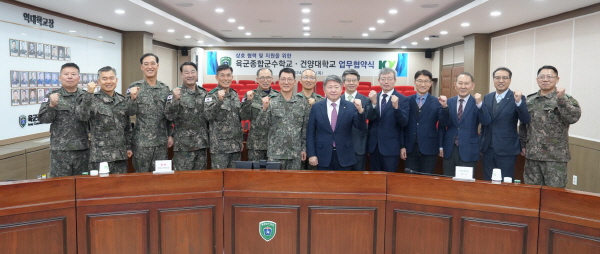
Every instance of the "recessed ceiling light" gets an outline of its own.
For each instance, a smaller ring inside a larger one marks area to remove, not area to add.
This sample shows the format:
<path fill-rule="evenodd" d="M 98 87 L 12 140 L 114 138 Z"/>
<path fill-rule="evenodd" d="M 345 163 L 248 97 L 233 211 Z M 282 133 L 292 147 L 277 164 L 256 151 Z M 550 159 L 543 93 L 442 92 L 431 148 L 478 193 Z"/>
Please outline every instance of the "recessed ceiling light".
<path fill-rule="evenodd" d="M 311 21 L 308 19 L 303 19 L 302 22 L 304 23 L 308 23 Z"/>
<path fill-rule="evenodd" d="M 21 33 L 21 35 L 28 35 L 25 33 Z"/>
<path fill-rule="evenodd" d="M 224 12 L 224 9 L 220 8 L 218 8 L 214 10 L 216 11 L 214 12 L 220 13 Z"/>
<path fill-rule="evenodd" d="M 465 22 L 466 23 L 462 23 L 461 25 L 462 27 L 466 27 L 470 26 L 470 24 Z"/>
<path fill-rule="evenodd" d="M 492 16 L 500 16 L 501 14 L 501 12 L 499 11 L 494 11 L 489 14 Z"/>
<path fill-rule="evenodd" d="M 442 31 L 441 30 L 440 34 L 444 35 L 449 33 L 446 31 Z"/>
<path fill-rule="evenodd" d="M 238 26 L 239 31 L 240 30 L 244 30 L 246 28 L 243 26 Z"/>
<path fill-rule="evenodd" d="M 302 35 L 306 36 L 309 36 L 311 34 L 307 32 Z"/>
<path fill-rule="evenodd" d="M 103 38 L 103 36 L 98 36 L 98 38 Z"/>
<path fill-rule="evenodd" d="M 76 31 L 75 30 L 71 30 L 68 32 L 72 33 L 76 33 Z"/>
<path fill-rule="evenodd" d="M 410 44 L 414 45 L 418 45 L 418 43 L 417 42 L 413 42 Z"/>
<path fill-rule="evenodd" d="M 115 13 L 120 14 L 124 14 L 125 12 L 125 11 L 121 9 L 117 9 L 116 11 L 115 9 Z"/>
<path fill-rule="evenodd" d="M 206 46 L 211 47 L 214 45 L 210 44 Z"/>
<path fill-rule="evenodd" d="M 308 31 L 306 30 L 310 30 L 310 27 L 306 26 L 305 27 L 304 25 L 303 30 Z"/>
<path fill-rule="evenodd" d="M 369 30 L 372 31 L 376 30 L 376 28 L 374 27 L 370 27 Z"/>
<path fill-rule="evenodd" d="M 190 35 L 186 35 L 185 34 L 184 38 L 188 39 L 192 37 Z"/>
<path fill-rule="evenodd" d="M 203 43 L 203 41 L 199 40 L 198 39 L 197 43 Z"/>
<path fill-rule="evenodd" d="M 389 12 L 391 14 L 396 14 L 398 11 L 395 9 L 390 9 Z"/>
<path fill-rule="evenodd" d="M 248 36 L 252 34 L 250 32 L 246 32 L 246 33 L 244 34 Z"/>
<path fill-rule="evenodd" d="M 431 39 L 429 37 L 425 37 L 425 38 L 423 39 L 427 41 Z"/>
<path fill-rule="evenodd" d="M 166 30 L 170 33 L 172 33 L 176 31 L 173 29 L 170 29 Z"/>
<path fill-rule="evenodd" d="M 150 25 L 154 24 L 154 22 L 152 21 L 145 21 L 145 24 Z"/>
<path fill-rule="evenodd" d="M 306 13 L 310 13 L 310 9 L 306 8 L 305 8 L 301 10 L 303 11 L 301 12 Z"/>
<path fill-rule="evenodd" d="M 380 19 L 376 21 L 378 22 L 377 23 L 381 24 L 385 23 L 385 20 L 381 19 Z"/>
<path fill-rule="evenodd" d="M 232 18 L 231 18 L 227 20 L 229 21 L 227 22 L 234 23 L 236 20 Z"/>
<path fill-rule="evenodd" d="M 362 35 L 363 37 L 367 37 L 368 35 L 368 33 L 363 33 Z"/>
<path fill-rule="evenodd" d="M 402 49 L 406 49 L 408 47 L 406 46 L 401 46 Z"/>

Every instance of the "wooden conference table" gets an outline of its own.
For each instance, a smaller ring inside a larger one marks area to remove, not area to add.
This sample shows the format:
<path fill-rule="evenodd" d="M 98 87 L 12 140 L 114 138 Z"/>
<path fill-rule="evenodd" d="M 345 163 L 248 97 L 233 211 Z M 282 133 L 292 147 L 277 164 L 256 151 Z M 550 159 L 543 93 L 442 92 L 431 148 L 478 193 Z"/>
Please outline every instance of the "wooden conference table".
<path fill-rule="evenodd" d="M 350 172 L 247 170 L 226 169 L 154 175 L 150 173 L 115 175 L 104 177 L 82 176 L 0 183 L 0 253 L 20 254 L 41 253 L 105 253 L 109 254 L 124 253 L 236 253 L 284 254 L 289 253 L 344 253 L 453 253 L 600 253 L 600 195 L 575 191 L 521 184 L 493 184 L 485 181 L 467 182 L 454 181 L 448 178 L 378 172 Z"/>

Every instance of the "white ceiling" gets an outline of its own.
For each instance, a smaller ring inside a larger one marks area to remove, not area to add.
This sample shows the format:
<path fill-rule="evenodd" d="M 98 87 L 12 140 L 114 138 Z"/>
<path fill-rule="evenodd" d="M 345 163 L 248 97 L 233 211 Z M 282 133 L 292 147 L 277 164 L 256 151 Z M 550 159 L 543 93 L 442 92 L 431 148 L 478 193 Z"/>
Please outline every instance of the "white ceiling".
<path fill-rule="evenodd" d="M 435 48 L 462 41 L 464 36 L 475 33 L 489 33 L 598 3 L 600 0 L 319 0 L 121 0 L 19 0 L 25 3 L 124 31 L 146 31 L 154 34 L 155 40 L 178 46 L 255 47 L 305 47 L 398 48 L 405 46 L 411 49 Z M 303 22 L 305 18 L 309 19 L 310 35 L 304 37 Z M 490 16 L 492 10 L 501 12 L 500 16 Z M 125 10 L 125 14 L 115 14 L 117 9 Z M 440 37 L 428 40 L 423 39 L 432 35 Z M 302 13 L 303 8 L 309 8 L 311 13 Z M 465 22 L 471 23 L 467 28 L 460 25 Z M 390 9 L 398 10 L 396 14 L 389 14 Z M 377 24 L 378 19 L 386 20 L 384 24 Z M 223 8 L 222 14 L 214 11 L 218 8 Z M 152 21 L 153 25 L 146 25 L 145 21 Z M 231 18 L 235 19 L 234 24 L 227 21 Z M 239 30 L 237 26 L 244 26 L 244 30 Z M 448 31 L 443 36 L 440 31 Z M 175 30 L 171 34 L 168 29 Z"/>

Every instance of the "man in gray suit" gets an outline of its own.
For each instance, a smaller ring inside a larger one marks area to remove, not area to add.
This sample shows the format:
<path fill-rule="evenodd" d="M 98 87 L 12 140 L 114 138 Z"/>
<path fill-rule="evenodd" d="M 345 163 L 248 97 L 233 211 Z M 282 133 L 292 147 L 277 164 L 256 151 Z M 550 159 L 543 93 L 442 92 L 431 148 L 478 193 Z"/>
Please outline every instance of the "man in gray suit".
<path fill-rule="evenodd" d="M 349 69 L 344 71 L 342 75 L 342 80 L 345 91 L 343 95 L 341 96 L 342 100 L 346 100 L 352 102 L 356 99 L 361 100 L 363 108 L 369 103 L 369 99 L 364 95 L 358 93 L 357 90 L 359 83 L 360 79 L 360 75 L 357 71 L 353 69 Z M 357 160 L 356 164 L 352 166 L 352 171 L 365 171 L 366 151 L 366 143 L 367 139 L 368 129 L 362 130 L 353 127 L 352 132 L 352 139 Z"/>

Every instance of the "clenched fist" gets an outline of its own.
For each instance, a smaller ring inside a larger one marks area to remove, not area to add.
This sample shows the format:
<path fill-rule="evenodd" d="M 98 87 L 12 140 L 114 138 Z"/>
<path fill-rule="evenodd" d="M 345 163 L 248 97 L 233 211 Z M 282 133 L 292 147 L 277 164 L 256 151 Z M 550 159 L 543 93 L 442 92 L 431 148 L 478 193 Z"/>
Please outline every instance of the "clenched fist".
<path fill-rule="evenodd" d="M 362 101 L 359 99 L 355 99 L 354 98 L 353 103 L 355 106 L 358 112 L 361 114 L 365 111 L 364 110 L 362 106 Z"/>
<path fill-rule="evenodd" d="M 173 97 L 175 100 L 179 100 L 181 96 L 181 88 L 177 87 L 179 88 L 175 88 L 173 91 Z"/>
<path fill-rule="evenodd" d="M 313 98 L 309 98 L 308 100 L 308 104 L 311 106 L 315 103 L 315 99 Z"/>
<path fill-rule="evenodd" d="M 262 98 L 263 110 L 266 110 L 268 107 L 270 102 L 270 98 L 271 97 L 267 96 Z"/>
<path fill-rule="evenodd" d="M 254 97 L 254 91 L 251 90 L 247 92 L 246 95 L 246 99 L 248 100 L 252 100 Z"/>
<path fill-rule="evenodd" d="M 517 103 L 519 103 L 521 101 L 522 93 L 521 91 L 517 90 L 515 91 L 514 92 L 514 98 Z"/>
<path fill-rule="evenodd" d="M 132 100 L 136 100 L 138 94 L 140 90 L 140 88 L 138 87 L 133 87 L 129 89 L 130 97 Z"/>
<path fill-rule="evenodd" d="M 94 82 L 89 82 L 87 85 L 87 92 L 90 93 L 94 93 L 97 86 L 98 85 Z"/>
<path fill-rule="evenodd" d="M 561 98 L 565 95 L 566 89 L 562 87 L 557 87 L 556 90 L 558 94 L 557 93 L 557 98 Z"/>
<path fill-rule="evenodd" d="M 217 94 L 218 95 L 218 99 L 222 101 L 223 99 L 224 101 L 225 91 L 226 90 L 219 90 Z"/>
<path fill-rule="evenodd" d="M 447 108 L 447 97 L 443 95 L 441 95 L 438 99 L 439 103 L 441 104 L 442 108 Z"/>
<path fill-rule="evenodd" d="M 391 98 L 392 105 L 394 109 L 398 109 L 399 99 L 396 95 L 392 95 Z"/>
<path fill-rule="evenodd" d="M 482 101 L 483 98 L 482 97 L 480 93 L 475 93 L 474 97 L 476 100 L 476 104 L 479 105 Z"/>
<path fill-rule="evenodd" d="M 371 101 L 372 104 L 375 105 L 377 104 L 377 92 L 373 90 L 370 91 L 368 96 Z"/>
<path fill-rule="evenodd" d="M 58 103 L 60 95 L 61 94 L 55 93 L 54 93 L 50 95 L 49 98 L 50 103 L 49 104 L 50 107 L 55 107 Z"/>

